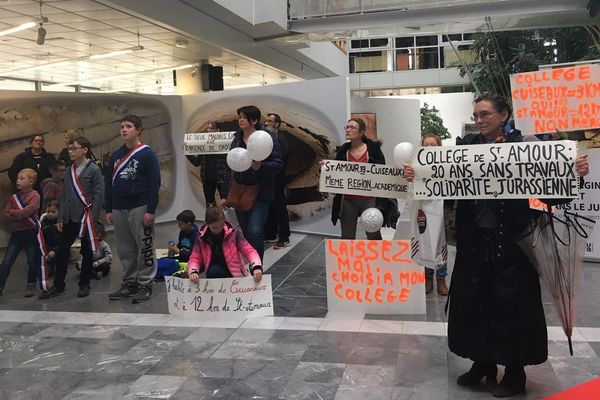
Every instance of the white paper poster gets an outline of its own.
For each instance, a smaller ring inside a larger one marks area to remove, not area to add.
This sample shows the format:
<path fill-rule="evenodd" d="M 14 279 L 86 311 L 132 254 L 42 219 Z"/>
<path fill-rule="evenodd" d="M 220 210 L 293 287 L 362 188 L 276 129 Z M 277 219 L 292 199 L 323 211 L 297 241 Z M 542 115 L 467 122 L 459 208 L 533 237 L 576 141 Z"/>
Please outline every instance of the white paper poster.
<path fill-rule="evenodd" d="M 414 192 L 414 199 L 489 199 L 570 198 L 579 197 L 579 178 L 576 173 L 575 164 L 577 153 L 577 143 L 573 141 L 549 141 L 547 142 L 531 142 L 452 146 L 421 147 L 417 151 L 413 165 L 415 171 Z"/>
<path fill-rule="evenodd" d="M 231 131 L 227 132 L 214 132 L 192 133 L 186 133 L 184 137 L 184 146 L 183 144 L 184 155 L 215 154 L 227 154 L 235 133 L 235 131 Z"/>
<path fill-rule="evenodd" d="M 557 208 L 566 210 L 586 217 L 596 222 L 593 230 L 586 240 L 584 260 L 600 262 L 600 148 L 588 149 L 589 174 L 584 179 L 584 183 L 580 190 L 580 196 L 568 204 L 556 206 Z"/>
<path fill-rule="evenodd" d="M 397 168 L 392 166 L 369 163 L 350 162 L 344 161 L 327 160 L 321 167 L 319 190 L 325 193 L 334 193 L 347 194 L 385 198 L 407 198 L 408 183 L 403 176 L 403 169 Z"/>
<path fill-rule="evenodd" d="M 425 314 L 425 269 L 412 263 L 410 240 L 327 240 L 326 252 L 327 296 L 328 311 L 385 314 Z"/>
<path fill-rule="evenodd" d="M 187 318 L 242 319 L 247 317 L 266 316 L 273 316 L 273 304 L 271 280 L 271 275 L 264 275 L 259 283 L 256 283 L 252 277 L 213 279 L 201 279 L 198 286 L 186 279 L 169 276 L 165 277 L 169 313 Z"/>

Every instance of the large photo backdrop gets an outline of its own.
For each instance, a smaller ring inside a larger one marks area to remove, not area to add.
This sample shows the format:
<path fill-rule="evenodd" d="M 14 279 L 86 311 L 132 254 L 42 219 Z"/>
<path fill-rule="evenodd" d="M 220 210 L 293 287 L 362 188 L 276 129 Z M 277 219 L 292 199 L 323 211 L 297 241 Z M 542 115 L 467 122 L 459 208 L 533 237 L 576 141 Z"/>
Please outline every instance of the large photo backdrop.
<path fill-rule="evenodd" d="M 157 213 L 158 221 L 174 219 L 176 204 L 184 201 L 176 198 L 178 186 L 177 163 L 181 162 L 175 154 L 172 131 L 181 132 L 181 98 L 176 96 L 159 96 L 65 93 L 48 93 L 12 91 L 0 91 L 0 184 L 0 204 L 4 207 L 11 194 L 11 187 L 7 172 L 14 158 L 26 148 L 31 146 L 30 141 L 35 135 L 42 135 L 45 140 L 45 150 L 57 156 L 65 145 L 63 139 L 65 131 L 73 128 L 91 140 L 93 154 L 101 161 L 115 149 L 123 144 L 119 130 L 121 117 L 127 114 L 136 114 L 142 118 L 144 127 L 141 139 L 156 151 L 159 159 L 162 179 L 159 207 Z M 0 219 L 0 247 L 4 247 L 8 240 L 9 228 L 8 223 L 1 214 Z"/>
<path fill-rule="evenodd" d="M 286 173 L 290 180 L 287 195 L 291 229 L 295 231 L 334 234 L 339 234 L 339 227 L 333 227 L 330 221 L 331 196 L 318 192 L 319 176 L 319 160 L 333 157 L 336 147 L 343 142 L 343 128 L 349 115 L 347 78 L 330 78 L 310 81 L 218 92 L 203 93 L 184 96 L 182 101 L 183 111 L 183 118 L 187 132 L 205 132 L 210 121 L 218 122 L 222 131 L 237 130 L 238 126 L 236 111 L 239 107 L 252 104 L 260 109 L 264 119 L 268 113 L 278 113 L 282 119 L 280 134 L 285 135 L 291 144 L 291 151 Z M 199 169 L 188 162 L 188 188 L 191 193 L 186 198 L 186 207 L 192 209 L 201 219 L 204 214 L 205 203 Z M 183 141 L 183 134 L 177 139 L 180 145 Z"/>

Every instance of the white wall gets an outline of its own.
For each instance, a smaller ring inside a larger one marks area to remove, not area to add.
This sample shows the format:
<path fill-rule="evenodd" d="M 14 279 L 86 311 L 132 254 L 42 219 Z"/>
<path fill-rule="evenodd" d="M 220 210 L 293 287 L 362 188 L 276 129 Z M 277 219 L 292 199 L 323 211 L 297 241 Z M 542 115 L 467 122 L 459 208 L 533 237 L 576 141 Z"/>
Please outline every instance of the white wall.
<path fill-rule="evenodd" d="M 449 131 L 451 135 L 451 140 L 445 142 L 454 145 L 456 138 L 461 136 L 463 122 L 471 122 L 471 116 L 473 111 L 473 107 L 472 103 L 474 94 L 470 92 L 465 93 L 432 94 L 397 96 L 390 96 L 391 98 L 414 99 L 419 100 L 421 108 L 426 103 L 431 107 L 435 106 L 439 111 L 438 115 L 442 118 L 444 125 Z"/>
<path fill-rule="evenodd" d="M 386 164 L 393 165 L 393 150 L 396 144 L 403 142 L 409 142 L 416 146 L 420 144 L 420 110 L 419 101 L 414 99 L 402 99 L 393 97 L 371 98 L 365 98 L 353 97 L 351 100 L 351 113 L 376 113 L 377 135 L 383 143 L 382 149 L 386 159 Z"/>

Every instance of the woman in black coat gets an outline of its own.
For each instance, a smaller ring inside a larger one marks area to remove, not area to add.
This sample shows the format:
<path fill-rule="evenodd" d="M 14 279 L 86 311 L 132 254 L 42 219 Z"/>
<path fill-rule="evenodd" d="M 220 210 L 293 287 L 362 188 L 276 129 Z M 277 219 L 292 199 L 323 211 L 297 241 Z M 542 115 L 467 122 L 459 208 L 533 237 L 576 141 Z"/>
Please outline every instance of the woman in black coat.
<path fill-rule="evenodd" d="M 13 190 L 16 190 L 16 180 L 19 170 L 26 168 L 31 168 L 37 172 L 37 179 L 34 185 L 34 189 L 41 193 L 40 188 L 40 183 L 45 179 L 51 176 L 50 166 L 56 163 L 56 160 L 53 154 L 47 152 L 44 147 L 45 141 L 44 137 L 40 135 L 36 135 L 31 140 L 31 147 L 26 148 L 23 153 L 16 156 L 8 171 L 9 178 L 12 182 Z"/>
<path fill-rule="evenodd" d="M 544 363 L 547 358 L 547 332 L 538 274 L 515 241 L 538 212 L 529 208 L 528 200 L 473 200 L 458 200 L 456 217 L 457 233 L 457 252 L 451 281 L 448 322 L 448 340 L 450 350 L 456 354 L 474 361 L 472 368 L 458 377 L 457 384 L 465 386 L 477 386 L 485 376 L 487 384 L 496 384 L 497 374 L 497 365 L 505 365 L 505 374 L 493 393 L 494 397 L 507 397 L 525 392 L 526 377 L 524 366 Z M 465 145 L 523 141 L 520 131 L 506 132 L 503 127 L 510 117 L 511 109 L 506 98 L 492 94 L 483 94 L 475 100 L 473 117 L 481 133 L 457 139 L 457 144 Z M 576 169 L 581 177 L 589 172 L 586 155 L 576 159 Z M 414 179 L 414 170 L 410 167 L 404 170 L 408 180 Z"/>

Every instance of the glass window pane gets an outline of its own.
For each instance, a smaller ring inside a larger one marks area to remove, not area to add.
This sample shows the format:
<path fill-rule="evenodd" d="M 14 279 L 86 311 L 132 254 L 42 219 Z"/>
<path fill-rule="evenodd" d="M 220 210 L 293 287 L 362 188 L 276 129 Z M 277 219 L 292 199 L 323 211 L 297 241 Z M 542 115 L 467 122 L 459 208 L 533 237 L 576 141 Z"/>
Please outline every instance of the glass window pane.
<path fill-rule="evenodd" d="M 442 35 L 442 41 L 444 42 L 448 42 L 448 37 L 449 37 L 451 41 L 462 41 L 462 35 L 460 34 L 453 34 L 445 35 L 446 34 Z"/>
<path fill-rule="evenodd" d="M 417 48 L 416 51 L 417 69 L 435 69 L 439 68 L 438 57 L 438 47 L 433 47 L 429 48 Z"/>
<path fill-rule="evenodd" d="M 414 45 L 414 37 L 400 37 L 395 39 L 395 46 L 396 48 L 413 47 Z"/>
<path fill-rule="evenodd" d="M 0 79 L 0 90 L 20 90 L 35 91 L 35 82 L 31 81 L 26 81 L 6 79 Z"/>
<path fill-rule="evenodd" d="M 378 39 L 370 39 L 370 47 L 386 47 L 388 44 L 388 39 L 386 38 L 380 38 Z"/>
<path fill-rule="evenodd" d="M 436 35 L 434 36 L 417 36 L 416 39 L 416 45 L 419 46 L 425 46 L 438 45 L 438 36 Z"/>
<path fill-rule="evenodd" d="M 396 65 L 395 70 L 397 71 L 414 70 L 415 68 L 414 53 L 414 49 L 403 49 L 395 51 Z"/>
<path fill-rule="evenodd" d="M 354 53 L 350 54 L 350 73 L 369 72 L 378 72 L 387 71 L 387 57 L 388 59 L 387 51 L 368 51 L 370 52 Z"/>
<path fill-rule="evenodd" d="M 463 35 L 463 39 L 464 41 L 473 40 L 473 38 L 474 34 L 472 33 L 464 33 Z"/>
<path fill-rule="evenodd" d="M 369 40 L 367 39 L 363 39 L 365 40 L 351 40 L 351 48 L 368 48 L 369 46 Z"/>

